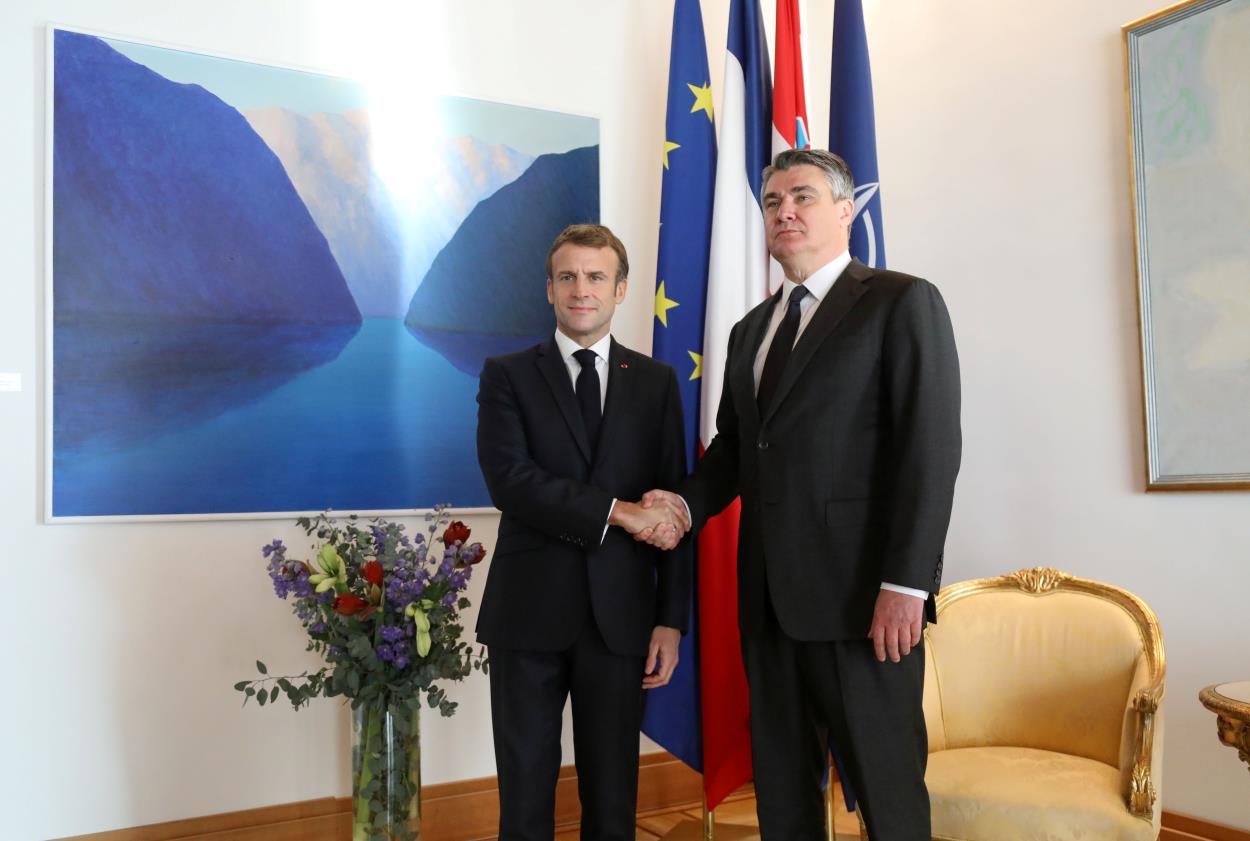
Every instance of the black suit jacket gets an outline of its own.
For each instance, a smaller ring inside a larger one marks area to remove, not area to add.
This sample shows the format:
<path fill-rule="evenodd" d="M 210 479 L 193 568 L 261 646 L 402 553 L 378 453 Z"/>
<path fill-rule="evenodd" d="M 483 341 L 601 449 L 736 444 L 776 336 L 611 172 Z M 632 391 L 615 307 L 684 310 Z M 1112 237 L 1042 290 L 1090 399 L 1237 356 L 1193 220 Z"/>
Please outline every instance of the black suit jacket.
<path fill-rule="evenodd" d="M 478 642 L 521 650 L 554 651 L 569 647 L 591 615 L 609 648 L 617 654 L 646 655 L 653 626 L 663 625 L 685 630 L 690 598 L 691 556 L 688 540 L 672 552 L 660 552 L 614 526 L 602 537 L 613 498 L 632 502 L 654 487 L 672 488 L 686 471 L 680 395 L 673 369 L 611 341 L 607 390 L 597 451 L 591 451 L 568 371 L 553 338 L 527 350 L 486 360 L 480 379 L 477 443 L 479 461 L 492 501 L 502 512 L 497 546 L 492 559 L 477 626 Z"/>
<path fill-rule="evenodd" d="M 745 635 L 759 633 L 765 618 L 765 594 L 770 594 L 781 629 L 797 640 L 844 640 L 865 638 L 882 581 L 935 593 L 940 587 L 943 551 L 961 450 L 958 360 L 948 313 L 939 291 L 925 280 L 852 262 L 831 288 L 794 347 L 771 407 L 762 418 L 757 408 L 752 368 L 780 292 L 751 311 L 731 331 L 716 436 L 694 472 L 679 488 L 689 505 L 697 528 L 741 494 L 738 570 L 740 627 Z M 931 596 L 926 611 L 929 621 L 937 621 Z"/>

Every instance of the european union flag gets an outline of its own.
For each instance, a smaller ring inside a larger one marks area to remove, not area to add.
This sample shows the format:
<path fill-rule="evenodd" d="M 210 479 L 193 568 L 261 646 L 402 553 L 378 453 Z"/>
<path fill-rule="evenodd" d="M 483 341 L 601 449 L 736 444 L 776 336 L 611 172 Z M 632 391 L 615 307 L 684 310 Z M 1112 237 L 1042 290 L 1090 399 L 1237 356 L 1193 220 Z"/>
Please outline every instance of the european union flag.
<path fill-rule="evenodd" d="M 712 96 L 699 0 L 675 0 L 662 166 L 662 188 L 653 345 L 653 356 L 676 369 L 683 402 L 688 467 L 692 467 L 697 454 L 703 337 L 716 156 Z M 696 605 L 697 581 L 693 591 L 689 631 L 681 640 L 678 668 L 667 686 L 648 691 L 642 731 L 689 766 L 703 771 Z"/>

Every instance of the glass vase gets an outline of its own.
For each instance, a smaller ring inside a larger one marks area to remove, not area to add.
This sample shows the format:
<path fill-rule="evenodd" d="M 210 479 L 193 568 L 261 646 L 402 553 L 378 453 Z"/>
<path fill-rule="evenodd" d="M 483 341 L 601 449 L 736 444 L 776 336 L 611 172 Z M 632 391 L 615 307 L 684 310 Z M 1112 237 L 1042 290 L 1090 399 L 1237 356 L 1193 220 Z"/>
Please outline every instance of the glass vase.
<path fill-rule="evenodd" d="M 419 841 L 421 836 L 419 707 L 416 703 L 385 698 L 362 704 L 353 710 L 352 747 L 352 841 Z"/>

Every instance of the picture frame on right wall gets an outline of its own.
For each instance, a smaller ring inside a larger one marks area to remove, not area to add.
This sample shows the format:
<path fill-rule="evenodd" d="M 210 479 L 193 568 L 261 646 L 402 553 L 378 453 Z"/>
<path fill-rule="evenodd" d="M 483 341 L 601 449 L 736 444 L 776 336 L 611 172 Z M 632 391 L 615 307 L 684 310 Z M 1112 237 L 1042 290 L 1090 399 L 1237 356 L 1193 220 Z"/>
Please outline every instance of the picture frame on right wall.
<path fill-rule="evenodd" d="M 1147 490 L 1250 490 L 1250 86 L 1250 0 L 1187 0 L 1123 26 L 1130 160 L 1142 361 Z"/>

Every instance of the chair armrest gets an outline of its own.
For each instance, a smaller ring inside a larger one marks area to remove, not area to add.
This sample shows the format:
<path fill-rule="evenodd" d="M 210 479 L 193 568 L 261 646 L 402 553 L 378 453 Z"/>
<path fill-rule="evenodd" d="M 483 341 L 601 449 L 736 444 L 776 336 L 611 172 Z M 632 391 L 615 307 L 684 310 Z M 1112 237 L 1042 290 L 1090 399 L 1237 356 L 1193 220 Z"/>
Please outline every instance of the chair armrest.
<path fill-rule="evenodd" d="M 1164 691 L 1162 676 L 1151 675 L 1145 657 L 1139 662 L 1131 685 L 1126 708 L 1121 750 L 1121 772 L 1125 787 L 1124 795 L 1127 808 L 1133 815 L 1150 818 L 1155 814 L 1162 763 L 1162 702 Z"/>

